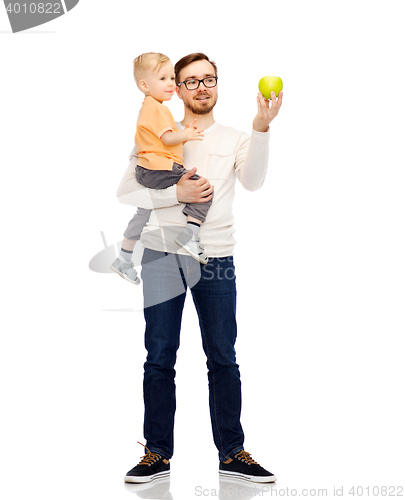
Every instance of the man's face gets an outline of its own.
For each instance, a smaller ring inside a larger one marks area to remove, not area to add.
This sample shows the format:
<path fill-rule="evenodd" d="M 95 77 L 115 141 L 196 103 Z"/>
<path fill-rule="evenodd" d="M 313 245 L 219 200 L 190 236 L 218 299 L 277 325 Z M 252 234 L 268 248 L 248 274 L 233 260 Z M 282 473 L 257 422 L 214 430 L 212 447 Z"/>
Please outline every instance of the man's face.
<path fill-rule="evenodd" d="M 185 106 L 196 115 L 208 114 L 213 108 L 217 102 L 218 94 L 217 86 L 210 88 L 206 88 L 202 82 L 196 90 L 187 90 L 185 83 L 176 88 L 177 94 L 183 101 Z M 212 76 L 216 76 L 213 66 L 207 60 L 202 60 L 191 63 L 180 71 L 179 78 L 180 82 L 191 79 L 196 79 L 200 80 Z"/>

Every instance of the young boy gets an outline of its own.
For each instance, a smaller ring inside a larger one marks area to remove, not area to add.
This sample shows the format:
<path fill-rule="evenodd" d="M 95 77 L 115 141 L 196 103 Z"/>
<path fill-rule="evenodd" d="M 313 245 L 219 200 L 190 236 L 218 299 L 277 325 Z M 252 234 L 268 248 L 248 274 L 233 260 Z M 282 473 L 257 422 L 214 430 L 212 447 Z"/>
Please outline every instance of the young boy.
<path fill-rule="evenodd" d="M 138 153 L 138 164 L 136 168 L 136 178 L 139 183 L 148 188 L 157 189 L 163 189 L 176 184 L 187 171 L 183 165 L 183 151 L 182 144 L 188 141 L 203 140 L 203 131 L 196 128 L 195 123 L 187 124 L 183 131 L 179 131 L 169 110 L 162 102 L 170 100 L 175 92 L 175 78 L 173 66 L 168 57 L 158 53 L 146 53 L 137 57 L 134 61 L 134 75 L 137 86 L 144 93 L 145 98 L 139 113 L 135 141 Z M 113 270 L 132 283 L 139 284 L 140 280 L 132 262 L 132 255 L 136 242 L 140 237 L 143 228 L 149 220 L 151 210 L 138 208 L 134 217 L 130 222 L 125 232 L 120 254 L 111 266 Z M 204 222 L 212 200 L 202 203 L 186 204 L 182 212 L 188 217 L 185 229 L 176 237 L 175 242 L 195 259 L 204 264 L 208 263 L 208 259 L 199 243 L 198 233 L 200 225 Z M 193 175 L 189 179 L 198 179 L 199 175 Z"/>

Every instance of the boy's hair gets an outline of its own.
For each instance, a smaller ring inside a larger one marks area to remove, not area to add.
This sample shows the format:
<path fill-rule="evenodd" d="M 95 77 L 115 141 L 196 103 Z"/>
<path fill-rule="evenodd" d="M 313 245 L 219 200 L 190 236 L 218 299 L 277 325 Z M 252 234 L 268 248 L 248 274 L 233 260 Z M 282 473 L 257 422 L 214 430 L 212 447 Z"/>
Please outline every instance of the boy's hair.
<path fill-rule="evenodd" d="M 184 57 L 177 62 L 174 67 L 176 84 L 178 84 L 180 81 L 179 75 L 181 70 L 193 62 L 201 60 L 205 60 L 209 62 L 213 67 L 215 72 L 215 76 L 217 76 L 217 69 L 216 64 L 212 61 L 203 53 L 193 53 Z"/>
<path fill-rule="evenodd" d="M 154 71 L 159 71 L 161 67 L 171 60 L 164 54 L 151 52 L 142 54 L 135 58 L 133 62 L 133 68 L 134 76 L 136 84 L 140 89 L 139 82 L 144 76 L 146 72 L 151 69 Z"/>

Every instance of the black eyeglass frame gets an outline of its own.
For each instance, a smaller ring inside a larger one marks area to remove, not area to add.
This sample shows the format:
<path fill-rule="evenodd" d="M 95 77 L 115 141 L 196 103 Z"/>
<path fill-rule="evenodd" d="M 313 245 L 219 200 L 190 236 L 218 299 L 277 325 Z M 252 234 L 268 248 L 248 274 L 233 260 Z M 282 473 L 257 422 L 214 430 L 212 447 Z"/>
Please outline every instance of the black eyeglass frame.
<path fill-rule="evenodd" d="M 200 87 L 201 83 L 207 88 L 214 88 L 217 86 L 217 82 L 218 78 L 217 76 L 208 76 L 210 77 L 206 77 L 200 80 L 195 78 L 191 78 L 182 82 L 180 82 L 176 85 L 180 87 L 182 85 L 180 84 L 185 84 L 186 89 L 189 90 L 196 90 Z M 197 81 L 199 82 L 197 87 L 194 89 L 188 89 L 187 84 L 188 80 L 189 82 L 191 80 Z M 204 82 L 204 80 L 208 80 L 209 79 L 215 79 L 215 84 L 214 86 L 208 87 Z"/>

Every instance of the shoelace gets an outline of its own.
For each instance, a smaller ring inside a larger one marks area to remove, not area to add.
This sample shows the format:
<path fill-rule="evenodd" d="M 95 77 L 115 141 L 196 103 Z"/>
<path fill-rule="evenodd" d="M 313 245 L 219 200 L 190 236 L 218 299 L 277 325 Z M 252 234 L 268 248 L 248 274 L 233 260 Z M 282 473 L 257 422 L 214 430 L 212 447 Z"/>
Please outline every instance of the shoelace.
<path fill-rule="evenodd" d="M 150 466 L 162 457 L 158 453 L 150 452 L 148 448 L 144 445 L 138 441 L 138 445 L 139 444 L 145 448 L 148 452 L 144 456 L 140 457 L 141 461 L 137 464 L 140 465 L 146 465 Z"/>
<path fill-rule="evenodd" d="M 250 465 L 255 464 L 260 465 L 255 461 L 253 459 L 250 453 L 246 452 L 245 450 L 241 450 L 241 451 L 236 454 L 235 453 L 235 458 L 237 458 L 243 462 L 247 463 Z"/>

